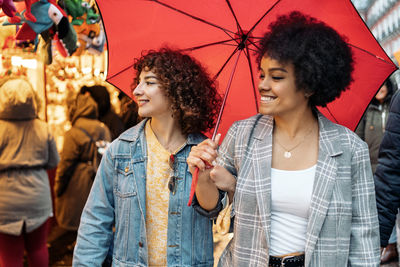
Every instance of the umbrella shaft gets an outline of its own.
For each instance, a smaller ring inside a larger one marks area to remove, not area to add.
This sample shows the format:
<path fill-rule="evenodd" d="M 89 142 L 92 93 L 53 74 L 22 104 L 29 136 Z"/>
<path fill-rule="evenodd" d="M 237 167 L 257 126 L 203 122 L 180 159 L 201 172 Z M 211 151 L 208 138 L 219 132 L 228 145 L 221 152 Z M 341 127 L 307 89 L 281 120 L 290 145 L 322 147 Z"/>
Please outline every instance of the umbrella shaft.
<path fill-rule="evenodd" d="M 242 50 L 237 50 L 238 52 L 236 60 L 230 75 L 230 77 L 227 84 L 223 100 L 217 120 L 215 128 L 212 136 L 212 140 L 214 141 L 217 133 L 225 105 L 230 89 L 233 79 L 234 73 L 235 73 Z"/>

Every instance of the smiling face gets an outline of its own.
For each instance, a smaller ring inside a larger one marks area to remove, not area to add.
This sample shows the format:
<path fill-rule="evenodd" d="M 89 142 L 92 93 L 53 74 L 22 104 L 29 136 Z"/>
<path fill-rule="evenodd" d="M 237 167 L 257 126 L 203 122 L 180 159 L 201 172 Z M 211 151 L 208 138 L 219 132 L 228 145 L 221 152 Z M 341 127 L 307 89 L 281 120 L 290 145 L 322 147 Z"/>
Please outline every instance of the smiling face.
<path fill-rule="evenodd" d="M 171 101 L 169 99 L 166 95 L 164 90 L 161 87 L 158 79 L 155 73 L 151 71 L 147 71 L 143 70 L 140 74 L 138 84 L 133 91 L 134 96 L 138 105 L 138 112 L 139 116 L 144 117 L 151 117 L 163 119 L 161 118 L 172 115 Z"/>
<path fill-rule="evenodd" d="M 295 83 L 295 76 L 293 64 L 286 64 L 284 65 L 275 60 L 268 57 L 263 57 L 260 66 L 260 80 L 258 88 L 261 96 L 260 103 L 259 112 L 264 115 L 280 116 L 293 114 L 293 113 L 308 106 L 308 101 L 303 90 L 298 90 Z"/>

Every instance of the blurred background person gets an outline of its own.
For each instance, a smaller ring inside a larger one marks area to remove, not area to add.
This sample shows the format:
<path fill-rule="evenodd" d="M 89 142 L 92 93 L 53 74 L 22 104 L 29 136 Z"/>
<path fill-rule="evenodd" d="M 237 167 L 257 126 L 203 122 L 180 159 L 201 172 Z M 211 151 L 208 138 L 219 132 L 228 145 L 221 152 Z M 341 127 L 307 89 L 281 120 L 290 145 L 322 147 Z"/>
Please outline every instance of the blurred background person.
<path fill-rule="evenodd" d="M 372 171 L 375 172 L 378 160 L 378 154 L 380 145 L 382 140 L 389 111 L 389 106 L 392 96 L 394 92 L 394 86 L 390 79 L 387 79 L 375 96 L 371 101 L 360 122 L 355 131 L 360 138 L 368 144 L 370 156 Z"/>
<path fill-rule="evenodd" d="M 140 116 L 138 114 L 138 107 L 137 103 L 124 93 L 121 91 L 118 96 L 118 97 L 120 101 L 120 113 L 119 115 L 124 125 L 125 130 L 129 129 L 130 128 L 140 122 L 141 120 Z"/>
<path fill-rule="evenodd" d="M 395 246 L 392 242 L 392 238 L 391 234 L 395 224 L 397 214 L 400 207 L 400 91 L 398 91 L 394 94 L 390 108 L 386 128 L 379 151 L 378 163 L 374 177 L 375 181 L 376 196 L 380 229 L 380 234 L 382 257 L 389 253 L 390 253 L 390 260 L 398 260 L 398 253 Z"/>
<path fill-rule="evenodd" d="M 106 125 L 110 131 L 112 140 L 116 138 L 124 131 L 124 127 L 123 123 L 118 115 L 113 111 L 111 107 L 110 96 L 108 91 L 106 87 L 101 85 L 96 85 L 92 86 L 83 86 L 80 91 L 81 94 L 89 93 L 92 98 L 94 99 L 97 104 L 98 108 L 98 115 L 99 115 L 98 119 Z"/>
<path fill-rule="evenodd" d="M 48 176 L 46 170 L 55 168 L 59 161 L 59 157 L 54 139 L 46 123 L 37 118 L 38 105 L 36 93 L 29 82 L 21 78 L 8 78 L 0 81 L 0 267 L 18 267 L 23 266 L 24 249 L 26 250 L 29 266 L 48 266 L 48 250 L 46 245 L 47 233 L 47 219 L 52 216 L 52 209 L 51 194 Z"/>
<path fill-rule="evenodd" d="M 389 112 L 389 107 L 395 88 L 394 83 L 388 78 L 371 101 L 359 124 L 356 129 L 356 133 L 368 144 L 372 170 L 374 174 L 378 163 L 378 156 L 379 150 L 385 130 L 385 127 Z M 396 227 L 394 227 L 389 241 L 389 245 L 383 251 L 381 257 L 381 263 L 384 264 L 392 261 L 398 259 L 398 255 L 396 245 Z"/>
<path fill-rule="evenodd" d="M 69 108 L 68 115 L 72 125 L 71 129 L 65 133 L 63 149 L 61 155 L 61 160 L 57 170 L 55 182 L 55 210 L 58 226 L 53 229 L 50 242 L 52 246 L 66 248 L 72 251 L 80 221 L 81 214 L 91 188 L 94 178 L 96 169 L 94 156 L 98 147 L 93 143 L 100 140 L 111 141 L 109 129 L 103 123 L 98 120 L 98 110 L 97 105 L 93 98 L 88 94 L 79 93 Z"/>

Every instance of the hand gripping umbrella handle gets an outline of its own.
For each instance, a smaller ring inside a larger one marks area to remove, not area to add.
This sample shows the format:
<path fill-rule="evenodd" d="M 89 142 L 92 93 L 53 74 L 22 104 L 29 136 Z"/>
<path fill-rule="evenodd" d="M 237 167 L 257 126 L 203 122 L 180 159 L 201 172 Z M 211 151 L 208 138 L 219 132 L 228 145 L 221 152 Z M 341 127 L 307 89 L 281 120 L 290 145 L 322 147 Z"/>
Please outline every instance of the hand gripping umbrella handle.
<path fill-rule="evenodd" d="M 192 176 L 192 181 L 190 193 L 189 197 L 189 201 L 187 205 L 190 206 L 191 206 L 194 195 L 196 188 L 198 180 L 199 170 L 199 169 L 200 168 L 196 167 L 194 172 Z M 212 166 L 207 163 L 206 164 L 206 168 L 211 168 Z"/>
<path fill-rule="evenodd" d="M 212 140 L 214 140 L 221 120 L 222 115 L 225 105 L 227 97 L 229 93 L 230 88 L 236 68 L 242 51 L 237 49 L 236 51 L 237 53 L 238 51 L 236 60 L 233 68 L 231 72 L 225 92 L 223 100 L 214 131 L 212 138 Z M 188 204 L 186 204 L 190 207 L 191 206 L 194 195 L 197 185 L 198 177 L 199 173 L 199 169 L 197 166 L 192 176 L 192 182 L 191 187 Z"/>

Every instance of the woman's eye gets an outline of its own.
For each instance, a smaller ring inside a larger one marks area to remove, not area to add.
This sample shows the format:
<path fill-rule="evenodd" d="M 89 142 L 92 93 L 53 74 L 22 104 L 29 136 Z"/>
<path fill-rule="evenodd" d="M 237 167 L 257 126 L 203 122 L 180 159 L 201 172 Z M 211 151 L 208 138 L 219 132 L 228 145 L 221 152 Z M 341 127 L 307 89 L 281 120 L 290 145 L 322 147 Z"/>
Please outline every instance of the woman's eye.
<path fill-rule="evenodd" d="M 146 84 L 147 85 L 152 85 L 157 84 L 155 82 L 151 82 L 147 81 Z"/>
<path fill-rule="evenodd" d="M 259 79 L 263 80 L 265 77 L 265 75 L 264 74 L 260 74 L 259 77 Z"/>
<path fill-rule="evenodd" d="M 272 79 L 275 80 L 281 80 L 284 78 L 281 76 L 272 76 Z"/>

